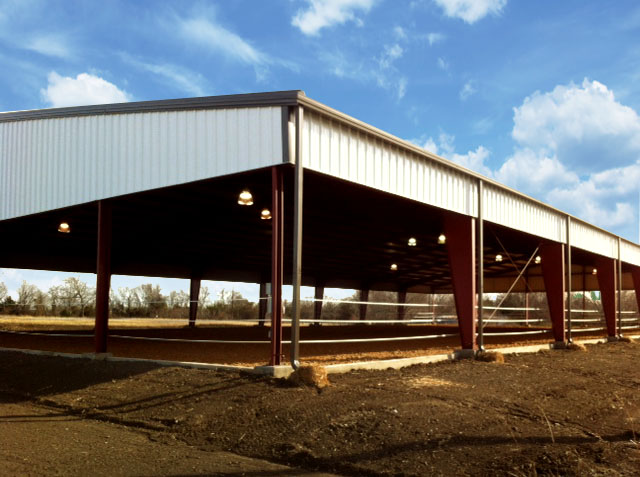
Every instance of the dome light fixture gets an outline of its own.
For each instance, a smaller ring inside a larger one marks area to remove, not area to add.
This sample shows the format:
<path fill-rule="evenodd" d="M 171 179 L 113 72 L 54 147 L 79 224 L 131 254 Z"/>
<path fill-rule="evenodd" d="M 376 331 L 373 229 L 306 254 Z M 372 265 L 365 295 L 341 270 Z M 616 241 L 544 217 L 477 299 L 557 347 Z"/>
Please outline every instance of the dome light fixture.
<path fill-rule="evenodd" d="M 595 268 L 593 268 L 592 273 L 592 275 L 597 275 L 597 269 Z"/>
<path fill-rule="evenodd" d="M 261 212 L 260 217 L 263 220 L 270 220 L 272 217 L 270 210 L 268 208 L 264 208 Z"/>
<path fill-rule="evenodd" d="M 393 262 L 390 266 L 390 270 L 393 271 L 397 271 L 398 269 L 398 265 L 394 263 Z"/>
<path fill-rule="evenodd" d="M 63 233 L 70 233 L 71 229 L 69 224 L 66 222 L 61 222 L 58 227 L 58 232 Z"/>
<path fill-rule="evenodd" d="M 503 256 L 501 254 L 497 254 L 495 258 L 495 261 L 498 262 L 502 262 L 503 260 Z"/>
<path fill-rule="evenodd" d="M 408 239 L 408 246 L 413 247 L 415 247 L 417 245 L 417 241 L 416 238 L 412 237 Z"/>
<path fill-rule="evenodd" d="M 253 197 L 250 191 L 246 189 L 240 193 L 238 199 L 238 203 L 239 205 L 248 206 L 253 205 Z"/>
<path fill-rule="evenodd" d="M 535 257 L 535 262 L 536 264 L 540 264 L 541 262 L 541 258 L 539 255 Z"/>
<path fill-rule="evenodd" d="M 438 238 L 438 244 L 440 244 L 441 245 L 446 243 L 446 236 L 444 234 L 440 234 Z"/>

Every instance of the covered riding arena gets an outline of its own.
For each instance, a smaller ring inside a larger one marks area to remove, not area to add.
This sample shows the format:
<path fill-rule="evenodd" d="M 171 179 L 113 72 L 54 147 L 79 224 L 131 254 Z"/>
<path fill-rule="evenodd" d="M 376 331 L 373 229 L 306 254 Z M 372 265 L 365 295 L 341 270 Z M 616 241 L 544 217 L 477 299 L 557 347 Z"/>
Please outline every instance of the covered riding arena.
<path fill-rule="evenodd" d="M 470 355 L 483 348 L 528 343 L 549 343 L 562 348 L 569 340 L 599 337 L 614 340 L 625 334 L 640 334 L 640 250 L 639 246 L 310 99 L 301 91 L 279 92 L 0 113 L 0 267 L 96 273 L 96 319 L 72 320 L 0 320 L 0 347 L 252 366 L 355 361 L 428 355 L 457 349 L 459 355 Z M 109 305 L 111 274 L 190 279 L 189 322 L 111 319 Z M 260 305 L 256 318 L 248 322 L 214 322 L 198 319 L 198 297 L 202 279 L 260 283 Z M 324 288 L 359 289 L 358 300 L 350 300 L 356 312 L 342 320 L 323 320 Z M 377 291 L 394 292 L 397 302 L 378 304 L 368 298 Z M 506 306 L 504 300 L 488 305 L 487 297 L 522 296 L 519 307 Z M 587 291 L 598 291 L 599 309 L 585 309 L 584 298 Z M 282 285 L 292 284 L 291 308 L 284 314 Z M 529 297 L 536 294 L 546 297 L 543 306 L 530 306 Z M 301 286 L 315 287 L 314 298 L 301 296 Z M 386 310 L 383 319 L 370 316 L 376 305 Z M 448 294 L 453 297 L 449 307 L 435 299 Z M 635 293 L 630 305 L 622 297 Z"/>

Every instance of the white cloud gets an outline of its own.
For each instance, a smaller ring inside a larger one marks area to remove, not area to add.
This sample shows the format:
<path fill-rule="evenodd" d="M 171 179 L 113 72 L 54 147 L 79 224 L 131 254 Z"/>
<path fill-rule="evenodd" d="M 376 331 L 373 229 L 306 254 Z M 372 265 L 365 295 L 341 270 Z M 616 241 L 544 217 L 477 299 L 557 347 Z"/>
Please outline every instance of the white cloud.
<path fill-rule="evenodd" d="M 251 65 L 258 66 L 264 65 L 270 63 L 269 57 L 250 44 L 238 35 L 218 24 L 203 16 L 195 18 L 176 18 L 178 32 L 185 38 L 196 43 L 210 51 L 215 51 L 239 62 Z"/>
<path fill-rule="evenodd" d="M 445 35 L 444 35 L 440 33 L 432 33 L 434 32 L 427 34 L 427 39 L 430 46 L 434 46 L 433 45 L 442 41 L 445 39 Z"/>
<path fill-rule="evenodd" d="M 573 84 L 556 86 L 553 91 L 546 93 L 537 92 L 526 98 L 521 106 L 514 109 L 514 125 L 512 136 L 520 145 L 545 154 L 556 154 L 561 161 L 581 173 L 601 170 L 603 165 L 615 166 L 620 164 L 621 159 L 633 160 L 640 155 L 640 119 L 634 110 L 617 102 L 612 91 L 599 82 L 585 79 L 580 87 Z"/>
<path fill-rule="evenodd" d="M 86 73 L 81 73 L 75 78 L 67 77 L 63 77 L 54 71 L 49 74 L 47 88 L 41 90 L 41 95 L 44 101 L 53 107 L 59 107 L 114 103 L 126 102 L 130 100 L 130 95 L 113 84 L 99 77 Z"/>
<path fill-rule="evenodd" d="M 437 59 L 437 63 L 438 67 L 444 71 L 448 71 L 449 69 L 449 62 L 448 62 L 444 59 L 440 57 Z"/>
<path fill-rule="evenodd" d="M 474 81 L 467 81 L 462 88 L 459 93 L 459 96 L 462 101 L 466 100 L 477 92 Z"/>
<path fill-rule="evenodd" d="M 378 61 L 381 68 L 386 69 L 392 66 L 393 62 L 403 56 L 404 52 L 403 48 L 398 44 L 392 45 L 385 45 L 384 50 L 381 55 Z"/>
<path fill-rule="evenodd" d="M 355 15 L 355 11 L 362 11 L 366 13 L 370 10 L 376 0 L 306 0 L 308 5 L 306 9 L 299 10 L 292 20 L 292 25 L 297 27 L 306 35 L 317 35 L 319 31 L 323 28 L 352 21 L 358 24 L 362 24 L 362 20 Z"/>
<path fill-rule="evenodd" d="M 152 73 L 158 76 L 172 86 L 180 90 L 195 96 L 204 96 L 206 93 L 206 80 L 201 74 L 182 67 L 170 64 L 158 64 L 148 63 L 137 59 L 125 53 L 120 55 L 124 61 L 133 66 Z"/>
<path fill-rule="evenodd" d="M 393 30 L 395 36 L 398 40 L 402 40 L 406 41 L 408 38 L 408 36 L 404 28 L 403 28 L 399 26 L 395 26 Z"/>
<path fill-rule="evenodd" d="M 556 86 L 551 92 L 543 93 L 537 92 L 526 98 L 521 106 L 514 109 L 514 126 L 512 135 L 517 145 L 513 153 L 494 175 L 498 180 L 541 199 L 599 226 L 613 229 L 629 238 L 636 239 L 638 189 L 640 182 L 640 118 L 634 110 L 616 101 L 613 92 L 601 83 L 585 79 L 580 86 L 572 84 Z"/>
<path fill-rule="evenodd" d="M 448 17 L 459 18 L 469 24 L 472 24 L 490 14 L 496 15 L 500 13 L 506 4 L 508 0 L 434 0 L 436 4 L 440 6 Z"/>
<path fill-rule="evenodd" d="M 68 44 L 66 37 L 59 35 L 49 34 L 47 35 L 36 35 L 27 40 L 22 46 L 25 49 L 37 52 L 43 55 L 48 56 L 66 59 L 72 57 L 72 49 Z"/>

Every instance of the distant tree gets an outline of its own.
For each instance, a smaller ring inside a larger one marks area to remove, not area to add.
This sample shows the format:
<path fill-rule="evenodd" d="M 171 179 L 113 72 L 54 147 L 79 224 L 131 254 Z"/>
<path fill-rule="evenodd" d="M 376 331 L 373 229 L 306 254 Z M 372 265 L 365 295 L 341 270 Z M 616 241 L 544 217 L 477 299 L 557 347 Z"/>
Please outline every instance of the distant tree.
<path fill-rule="evenodd" d="M 139 291 L 137 288 L 121 287 L 118 290 L 118 300 L 121 305 L 122 309 L 122 313 L 126 316 L 132 316 L 136 313 L 139 313 L 142 305 L 141 300 L 139 295 Z"/>
<path fill-rule="evenodd" d="M 62 287 L 62 292 L 64 297 L 68 304 L 69 310 L 72 310 L 75 304 L 81 316 L 85 316 L 85 309 L 95 301 L 95 290 L 87 285 L 85 282 L 75 277 L 69 277 L 64 280 L 64 284 Z"/>
<path fill-rule="evenodd" d="M 159 312 L 166 307 L 166 297 L 162 293 L 159 285 L 154 286 L 151 284 L 143 284 L 138 287 L 139 289 L 140 296 L 143 306 L 147 309 L 149 316 L 156 316 L 157 318 Z"/>
<path fill-rule="evenodd" d="M 29 284 L 24 280 L 18 290 L 18 309 L 20 314 L 25 314 L 31 311 L 35 304 L 38 296 L 39 289 L 35 285 Z"/>
<path fill-rule="evenodd" d="M 8 295 L 8 290 L 6 286 L 3 282 L 0 282 L 0 304 L 4 303 L 4 302 Z"/>

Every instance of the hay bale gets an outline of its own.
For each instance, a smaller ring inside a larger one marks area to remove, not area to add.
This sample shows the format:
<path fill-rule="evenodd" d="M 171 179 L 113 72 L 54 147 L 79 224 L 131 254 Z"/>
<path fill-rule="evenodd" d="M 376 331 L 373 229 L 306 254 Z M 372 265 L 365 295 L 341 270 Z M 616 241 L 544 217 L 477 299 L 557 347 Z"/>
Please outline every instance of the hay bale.
<path fill-rule="evenodd" d="M 313 365 L 302 365 L 293 373 L 291 375 L 289 379 L 293 384 L 300 385 L 313 386 L 319 389 L 321 389 L 330 385 L 327 372 L 323 366 Z"/>
<path fill-rule="evenodd" d="M 504 355 L 499 352 L 485 351 L 481 351 L 476 354 L 476 360 L 484 362 L 491 362 L 500 364 L 504 363 Z"/>
<path fill-rule="evenodd" d="M 571 342 L 567 343 L 566 348 L 567 350 L 576 351 L 586 352 L 587 350 L 586 346 L 580 343 L 576 342 Z"/>

